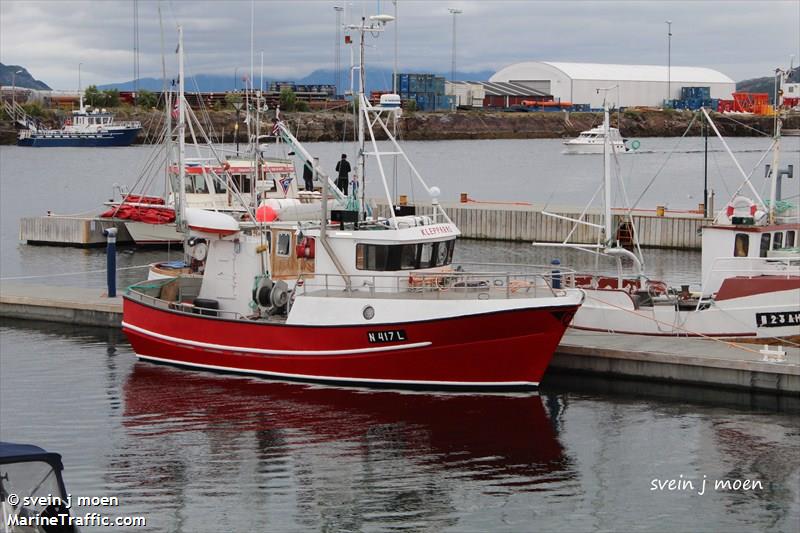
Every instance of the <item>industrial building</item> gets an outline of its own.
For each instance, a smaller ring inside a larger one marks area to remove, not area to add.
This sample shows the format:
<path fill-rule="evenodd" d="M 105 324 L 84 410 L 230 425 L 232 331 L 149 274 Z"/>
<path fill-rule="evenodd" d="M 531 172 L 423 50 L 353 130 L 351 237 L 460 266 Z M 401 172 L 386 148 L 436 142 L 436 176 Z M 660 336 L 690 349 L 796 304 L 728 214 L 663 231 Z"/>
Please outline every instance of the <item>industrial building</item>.
<path fill-rule="evenodd" d="M 588 104 L 592 108 L 599 108 L 603 106 L 604 94 L 600 89 L 618 86 L 608 93 L 609 101 L 620 107 L 643 106 L 661 106 L 665 100 L 681 99 L 682 87 L 709 87 L 711 98 L 718 99 L 730 98 L 735 89 L 735 82 L 727 76 L 712 69 L 697 67 L 643 65 L 600 64 L 556 62 L 521 62 L 502 68 L 490 78 L 489 82 L 509 82 L 552 95 L 556 101 L 567 101 L 577 104 Z"/>
<path fill-rule="evenodd" d="M 455 105 L 459 107 L 490 108 L 508 108 L 521 105 L 523 101 L 548 101 L 553 99 L 549 94 L 519 83 L 509 82 L 447 81 L 445 85 L 445 94 L 453 96 Z"/>

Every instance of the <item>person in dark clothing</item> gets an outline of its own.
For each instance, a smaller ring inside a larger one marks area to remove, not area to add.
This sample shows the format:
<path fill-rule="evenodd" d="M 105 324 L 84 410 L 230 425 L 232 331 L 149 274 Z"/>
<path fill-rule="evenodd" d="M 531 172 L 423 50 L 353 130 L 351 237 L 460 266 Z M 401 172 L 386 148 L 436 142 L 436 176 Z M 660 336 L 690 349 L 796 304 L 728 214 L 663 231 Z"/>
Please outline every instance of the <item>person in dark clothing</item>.
<path fill-rule="evenodd" d="M 305 190 L 313 192 L 314 188 L 313 183 L 313 179 L 314 175 L 312 163 L 311 161 L 306 161 L 304 167 L 303 177 L 305 185 Z M 317 164 L 319 158 L 314 158 L 314 164 Z"/>
<path fill-rule="evenodd" d="M 351 167 L 347 159 L 346 154 L 342 154 L 341 159 L 336 165 L 335 170 L 338 172 L 338 176 L 336 184 L 339 189 L 346 195 L 348 194 L 349 174 L 351 171 Z"/>

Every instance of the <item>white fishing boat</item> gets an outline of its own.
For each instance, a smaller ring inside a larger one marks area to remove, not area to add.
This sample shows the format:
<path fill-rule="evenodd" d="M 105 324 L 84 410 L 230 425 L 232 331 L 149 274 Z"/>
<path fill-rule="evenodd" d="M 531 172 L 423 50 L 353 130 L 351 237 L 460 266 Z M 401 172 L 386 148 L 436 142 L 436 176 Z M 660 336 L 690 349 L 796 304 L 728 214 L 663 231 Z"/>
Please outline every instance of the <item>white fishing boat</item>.
<path fill-rule="evenodd" d="M 364 37 L 379 34 L 392 17 L 380 15 L 347 28 L 361 34 L 358 98 L 358 160 L 355 174 L 360 188 L 365 184 L 366 157 L 374 157 L 377 164 L 376 178 L 391 203 L 384 158 L 397 155 L 432 201 L 432 214 L 373 218 L 351 187 L 348 203 L 353 210 L 328 210 L 328 190 L 336 191 L 330 178 L 323 179 L 322 206 L 315 218 L 301 221 L 241 221 L 225 213 L 185 208 L 185 187 L 178 187 L 178 226 L 186 233 L 191 275 L 145 282 L 129 287 L 123 303 L 123 327 L 139 359 L 202 369 L 298 380 L 389 387 L 484 389 L 527 389 L 537 387 L 565 330 L 584 297 L 580 289 L 553 289 L 548 274 L 532 268 L 526 272 L 464 271 L 452 265 L 454 247 L 460 232 L 438 203 L 439 190 L 425 182 L 387 126 L 399 110 L 396 106 L 372 105 L 365 96 Z M 185 183 L 182 37 L 179 83 L 180 120 L 177 130 L 179 180 Z M 315 161 L 279 119 L 274 131 L 307 161 Z M 392 151 L 380 150 L 374 129 L 384 132 Z"/>
<path fill-rule="evenodd" d="M 611 127 L 605 120 L 603 125 L 598 126 L 580 133 L 578 137 L 563 142 L 565 148 L 564 153 L 573 154 L 603 154 L 606 139 L 608 139 L 611 148 L 614 153 L 625 153 L 628 149 L 625 142 L 620 133 L 619 129 Z"/>
<path fill-rule="evenodd" d="M 565 275 L 565 285 L 585 289 L 587 297 L 584 304 L 576 315 L 571 327 L 582 329 L 644 335 L 743 338 L 800 338 L 800 226 L 797 212 L 779 213 L 776 194 L 779 177 L 781 119 L 779 114 L 776 123 L 771 170 L 771 199 L 766 203 L 753 186 L 748 175 L 736 164 L 743 177 L 743 185 L 702 234 L 702 287 L 693 291 L 689 283 L 672 287 L 661 281 L 652 280 L 644 275 L 644 260 L 635 238 L 636 232 L 632 220 L 623 221 L 633 229 L 634 250 L 627 250 L 620 243 L 611 213 L 610 182 L 610 140 L 605 141 L 604 160 L 604 225 L 591 225 L 580 217 L 572 222 L 595 227 L 600 233 L 597 245 L 571 244 L 566 240 L 561 245 L 589 251 L 615 260 L 615 267 L 602 273 L 570 273 Z M 701 110 L 731 157 L 732 153 L 706 111 Z M 623 274 L 623 258 L 633 265 L 632 274 Z M 608 113 L 606 109 L 603 123 L 608 124 Z M 742 193 L 747 187 L 752 198 Z"/>

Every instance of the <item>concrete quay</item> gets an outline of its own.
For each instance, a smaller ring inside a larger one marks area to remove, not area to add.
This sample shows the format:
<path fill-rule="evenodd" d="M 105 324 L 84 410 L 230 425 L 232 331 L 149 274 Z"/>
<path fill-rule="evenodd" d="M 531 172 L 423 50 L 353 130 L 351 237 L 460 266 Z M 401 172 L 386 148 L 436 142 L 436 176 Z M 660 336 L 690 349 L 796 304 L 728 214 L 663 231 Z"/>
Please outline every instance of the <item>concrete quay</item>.
<path fill-rule="evenodd" d="M 94 289 L 33 284 L 8 284 L 3 281 L 0 285 L 0 317 L 54 322 L 85 326 L 121 327 L 122 317 L 122 299 L 119 295 L 110 299 L 104 289 Z"/>
<path fill-rule="evenodd" d="M 686 338 L 668 338 L 579 331 L 570 329 L 557 350 L 550 367 L 557 372 L 594 374 L 626 377 L 631 379 L 693 384 L 708 387 L 745 391 L 797 395 L 800 391 L 800 347 L 783 347 L 787 354 L 785 362 L 767 362 L 759 351 L 763 347 L 758 344 L 747 344 L 708 339 Z M 25 284 L 0 283 L 0 317 L 18 319 L 55 322 L 86 326 L 121 327 L 122 301 L 120 296 L 108 298 L 101 289 L 93 289 Z"/>
<path fill-rule="evenodd" d="M 800 348 L 783 346 L 786 356 L 784 362 L 765 361 L 760 351 L 765 346 L 755 343 L 745 343 L 705 338 L 682 338 L 627 335 L 577 330 L 570 328 L 558 348 L 550 367 L 558 371 L 577 372 L 711 386 L 717 387 L 791 394 L 800 393 Z"/>
<path fill-rule="evenodd" d="M 106 245 L 107 240 L 103 233 L 106 228 L 117 228 L 117 243 L 124 244 L 133 242 L 123 220 L 94 217 L 53 215 L 34 217 L 24 217 L 20 219 L 19 239 L 29 244 L 50 245 L 74 247 L 100 247 Z"/>

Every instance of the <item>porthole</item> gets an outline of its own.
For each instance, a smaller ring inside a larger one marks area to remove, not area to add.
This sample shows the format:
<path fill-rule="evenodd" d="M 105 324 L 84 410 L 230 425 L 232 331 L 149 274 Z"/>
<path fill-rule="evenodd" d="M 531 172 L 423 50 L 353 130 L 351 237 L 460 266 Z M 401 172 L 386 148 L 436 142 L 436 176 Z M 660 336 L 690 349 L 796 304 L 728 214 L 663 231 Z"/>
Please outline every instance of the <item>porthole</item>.
<path fill-rule="evenodd" d="M 362 313 L 363 317 L 367 320 L 369 320 L 373 319 L 375 315 L 375 311 L 373 307 L 368 305 L 364 307 Z"/>

